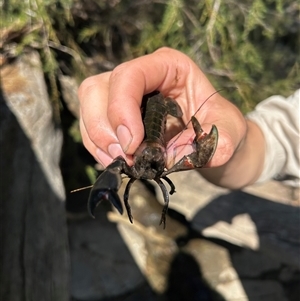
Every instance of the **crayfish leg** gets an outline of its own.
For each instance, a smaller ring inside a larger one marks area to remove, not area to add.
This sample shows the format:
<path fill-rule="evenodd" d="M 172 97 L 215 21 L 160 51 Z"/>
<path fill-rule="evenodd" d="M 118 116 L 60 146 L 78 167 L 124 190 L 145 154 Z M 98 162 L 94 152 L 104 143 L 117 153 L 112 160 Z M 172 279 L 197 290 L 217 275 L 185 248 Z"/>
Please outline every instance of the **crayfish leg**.
<path fill-rule="evenodd" d="M 166 216 L 168 208 L 169 202 L 169 195 L 167 190 L 165 186 L 161 180 L 159 179 L 155 179 L 155 180 L 161 189 L 163 194 L 165 204 L 162 211 L 160 223 L 159 222 L 160 226 L 162 223 L 163 225 L 164 230 L 166 226 Z"/>
<path fill-rule="evenodd" d="M 133 217 L 131 212 L 131 208 L 128 201 L 129 196 L 129 192 L 132 185 L 135 181 L 136 180 L 135 178 L 131 178 L 127 184 L 125 189 L 124 196 L 124 203 L 128 216 L 129 219 L 132 224 L 133 222 Z"/>
<path fill-rule="evenodd" d="M 175 189 L 175 185 L 174 184 L 168 177 L 164 176 L 165 177 L 162 177 L 169 185 L 171 188 L 170 192 L 169 192 L 171 195 L 176 192 Z"/>

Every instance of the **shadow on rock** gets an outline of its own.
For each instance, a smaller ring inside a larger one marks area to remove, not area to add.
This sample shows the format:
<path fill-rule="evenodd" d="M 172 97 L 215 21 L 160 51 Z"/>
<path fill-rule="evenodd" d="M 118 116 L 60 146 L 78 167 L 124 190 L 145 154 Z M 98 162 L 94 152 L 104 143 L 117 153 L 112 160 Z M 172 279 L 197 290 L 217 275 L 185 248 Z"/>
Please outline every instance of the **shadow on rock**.
<path fill-rule="evenodd" d="M 189 254 L 183 252 L 179 252 L 175 257 L 172 262 L 170 268 L 168 283 L 168 288 L 166 292 L 166 300 L 171 301 L 182 301 L 186 300 L 195 301 L 219 301 L 226 300 L 216 292 L 207 284 L 202 275 L 201 269 L 196 260 Z"/>
<path fill-rule="evenodd" d="M 240 279 L 248 301 L 267 300 L 277 301 L 290 300 L 298 300 L 293 297 L 298 291 L 294 283 L 299 283 L 299 277 L 300 263 L 299 258 L 300 236 L 300 208 L 279 203 L 240 191 L 235 191 L 222 195 L 212 201 L 195 215 L 192 222 L 194 227 L 206 237 L 225 244 L 231 243 L 235 248 L 228 248 L 232 264 Z"/>
<path fill-rule="evenodd" d="M 300 241 L 299 230 L 299 224 L 300 208 L 286 205 L 278 203 L 240 191 L 233 191 L 226 195 L 219 196 L 195 215 L 192 222 L 194 228 L 202 232 L 207 237 L 212 237 L 219 238 L 239 246 L 262 251 L 267 253 L 283 263 L 294 265 L 300 269 L 299 254 Z"/>

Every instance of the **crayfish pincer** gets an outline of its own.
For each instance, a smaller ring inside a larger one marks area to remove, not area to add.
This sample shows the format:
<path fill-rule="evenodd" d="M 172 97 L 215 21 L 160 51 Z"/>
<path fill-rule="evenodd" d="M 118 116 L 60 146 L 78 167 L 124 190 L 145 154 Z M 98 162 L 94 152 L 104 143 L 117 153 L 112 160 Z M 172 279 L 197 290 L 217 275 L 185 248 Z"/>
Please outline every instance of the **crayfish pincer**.
<path fill-rule="evenodd" d="M 204 133 L 197 119 L 193 115 L 191 121 L 194 129 L 195 135 L 193 142 L 194 151 L 190 154 L 185 156 L 170 169 L 166 171 L 165 155 L 166 151 L 165 132 L 168 113 L 175 117 L 182 117 L 182 110 L 176 101 L 170 98 L 164 98 L 161 92 L 148 97 L 144 110 L 143 125 L 144 123 L 145 136 L 143 141 L 133 156 L 133 165 L 129 166 L 123 157 L 119 156 L 109 165 L 97 179 L 91 190 L 88 201 L 88 210 L 91 216 L 94 217 L 94 211 L 96 207 L 102 200 L 109 200 L 122 215 L 123 207 L 118 192 L 122 182 L 121 174 L 127 175 L 130 179 L 125 189 L 124 196 L 124 203 L 130 222 L 133 222 L 130 206 L 128 202 L 130 188 L 136 179 L 153 180 L 160 186 L 164 199 L 164 206 L 161 217 L 160 224 L 165 225 L 166 215 L 169 202 L 169 194 L 164 184 L 161 179 L 165 180 L 170 186 L 170 194 L 175 193 L 175 187 L 171 180 L 166 176 L 170 173 L 202 167 L 208 163 L 214 154 L 217 145 L 218 137 L 218 129 L 213 125 L 209 134 Z"/>

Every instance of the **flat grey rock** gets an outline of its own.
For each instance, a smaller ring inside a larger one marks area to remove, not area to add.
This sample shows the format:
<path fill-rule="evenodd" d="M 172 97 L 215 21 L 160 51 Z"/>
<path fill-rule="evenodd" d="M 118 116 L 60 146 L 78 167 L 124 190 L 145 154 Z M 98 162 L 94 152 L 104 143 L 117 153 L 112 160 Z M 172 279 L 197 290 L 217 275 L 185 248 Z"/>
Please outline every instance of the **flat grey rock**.
<path fill-rule="evenodd" d="M 71 280 L 71 296 L 80 300 L 95 300 L 122 295 L 135 289 L 146 281 L 137 267 L 132 257 L 117 230 L 115 224 L 108 222 L 106 218 L 106 209 L 102 207 L 103 211 L 99 210 L 99 214 L 95 220 L 89 217 L 80 221 L 74 222 L 69 222 L 69 229 L 70 245 L 72 273 Z"/>

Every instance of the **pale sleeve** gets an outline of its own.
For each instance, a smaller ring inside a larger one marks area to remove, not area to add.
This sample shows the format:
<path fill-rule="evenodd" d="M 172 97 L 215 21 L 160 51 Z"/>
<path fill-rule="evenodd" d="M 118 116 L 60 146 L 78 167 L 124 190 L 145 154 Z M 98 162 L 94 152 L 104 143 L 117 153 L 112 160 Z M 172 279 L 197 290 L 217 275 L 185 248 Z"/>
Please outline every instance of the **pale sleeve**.
<path fill-rule="evenodd" d="M 300 186 L 299 176 L 300 177 L 299 139 L 300 121 L 299 107 L 300 97 L 300 88 L 294 94 L 287 98 L 280 96 L 273 96 L 265 100 L 258 104 L 253 112 L 247 114 L 246 118 L 256 123 L 261 129 L 265 137 L 266 149 L 264 165 L 262 173 L 257 182 L 263 182 L 270 179 L 282 180 L 292 186 Z"/>

